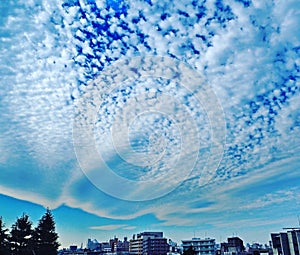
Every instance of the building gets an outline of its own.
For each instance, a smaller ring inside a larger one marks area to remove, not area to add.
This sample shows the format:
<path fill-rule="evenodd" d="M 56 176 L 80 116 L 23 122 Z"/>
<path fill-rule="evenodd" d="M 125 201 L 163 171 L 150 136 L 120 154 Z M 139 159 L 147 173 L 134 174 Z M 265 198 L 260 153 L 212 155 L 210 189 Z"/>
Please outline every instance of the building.
<path fill-rule="evenodd" d="M 166 238 L 163 237 L 163 232 L 143 232 L 136 235 L 133 235 L 133 237 L 130 241 L 129 247 L 129 251 L 130 255 L 167 255 L 167 254 L 169 250 L 169 246 Z"/>
<path fill-rule="evenodd" d="M 178 244 L 170 239 L 168 240 L 169 248 L 169 253 L 168 253 L 169 255 L 174 254 L 182 254 L 182 247 L 180 246 L 178 246 Z"/>
<path fill-rule="evenodd" d="M 221 255 L 238 255 L 242 254 L 245 250 L 244 243 L 243 245 L 243 240 L 238 237 L 229 237 L 231 238 L 227 238 L 227 242 L 221 243 Z"/>
<path fill-rule="evenodd" d="M 273 252 L 271 246 L 267 245 L 267 244 L 253 243 L 250 245 L 248 242 L 246 249 L 246 255 L 273 255 Z"/>
<path fill-rule="evenodd" d="M 95 238 L 94 240 L 88 239 L 87 245 L 87 249 L 91 250 L 92 251 L 97 251 L 101 250 L 101 245 Z"/>
<path fill-rule="evenodd" d="M 101 242 L 101 251 L 105 253 L 111 253 L 112 251 L 111 245 L 110 242 Z"/>
<path fill-rule="evenodd" d="M 126 238 L 125 236 L 123 241 L 119 240 L 118 241 L 118 242 L 114 244 L 114 252 L 119 255 L 121 254 L 124 255 L 129 254 L 129 241 L 127 240 L 127 236 Z"/>
<path fill-rule="evenodd" d="M 79 248 L 78 250 L 77 246 L 70 246 L 70 247 L 66 249 L 66 248 L 63 249 L 58 251 L 57 255 L 100 255 L 101 253 L 102 252 L 96 251 L 90 251 L 89 249 L 85 249 Z"/>
<path fill-rule="evenodd" d="M 215 255 L 216 253 L 216 248 L 215 239 L 209 238 L 202 239 L 200 238 L 193 238 L 190 240 L 182 240 L 182 242 L 183 252 L 187 251 L 190 247 L 192 247 L 195 253 L 195 255 Z"/>
<path fill-rule="evenodd" d="M 118 242 L 119 244 L 119 239 L 115 236 L 114 238 L 109 240 L 109 243 L 112 254 L 113 253 L 115 252 Z"/>
<path fill-rule="evenodd" d="M 143 253 L 143 238 L 140 237 L 142 236 L 137 237 L 136 235 L 133 235 L 132 239 L 130 240 L 130 244 L 129 249 L 130 255 L 142 255 Z"/>
<path fill-rule="evenodd" d="M 290 254 L 293 255 L 299 255 L 300 243 L 300 229 L 296 229 L 298 230 L 287 231 L 288 240 L 289 244 Z"/>
<path fill-rule="evenodd" d="M 275 233 L 271 233 L 272 244 L 273 252 L 274 255 L 300 255 L 299 253 L 300 241 L 300 229 L 298 228 L 291 228 L 289 231 L 285 232 Z"/>

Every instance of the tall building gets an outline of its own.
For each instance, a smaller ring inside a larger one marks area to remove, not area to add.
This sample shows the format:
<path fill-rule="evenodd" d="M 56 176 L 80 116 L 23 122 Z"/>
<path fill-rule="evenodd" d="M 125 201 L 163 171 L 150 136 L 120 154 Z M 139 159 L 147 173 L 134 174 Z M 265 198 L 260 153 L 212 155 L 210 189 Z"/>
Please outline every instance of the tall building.
<path fill-rule="evenodd" d="M 289 245 L 290 250 L 290 254 L 293 255 L 299 255 L 300 243 L 300 229 L 297 230 L 289 231 L 287 233 Z"/>
<path fill-rule="evenodd" d="M 243 244 L 243 240 L 238 237 L 229 237 L 231 238 L 227 238 L 227 242 L 221 243 L 221 254 L 224 255 L 236 255 L 240 254 L 245 251 L 245 248 Z"/>
<path fill-rule="evenodd" d="M 114 253 L 115 252 L 115 248 L 116 248 L 119 241 L 120 240 L 116 237 L 114 237 L 114 238 L 109 240 L 110 248 L 111 248 L 111 252 Z"/>
<path fill-rule="evenodd" d="M 133 235 L 133 237 L 130 241 L 129 248 L 130 255 L 142 255 L 143 253 L 143 238 L 139 235 L 140 236 Z"/>
<path fill-rule="evenodd" d="M 215 239 L 207 238 L 203 239 L 199 238 L 193 238 L 190 240 L 182 240 L 182 243 L 183 251 L 187 251 L 190 247 L 192 247 L 195 253 L 195 255 L 215 255 L 216 253 L 216 248 Z"/>
<path fill-rule="evenodd" d="M 167 255 L 167 254 L 169 250 L 169 246 L 166 238 L 163 237 L 163 232 L 143 232 L 136 235 L 133 235 L 133 237 L 130 241 L 129 249 L 130 255 Z"/>
<path fill-rule="evenodd" d="M 119 240 L 116 244 L 115 242 L 114 251 L 114 252 L 119 255 L 122 254 L 122 255 L 127 254 L 129 254 L 129 241 L 127 240 L 127 236 L 126 238 L 125 236 L 123 241 Z"/>
<path fill-rule="evenodd" d="M 272 244 L 273 252 L 274 255 L 300 255 L 299 253 L 300 241 L 300 229 L 294 228 L 292 228 L 292 229 L 286 232 L 276 233 L 271 233 Z"/>

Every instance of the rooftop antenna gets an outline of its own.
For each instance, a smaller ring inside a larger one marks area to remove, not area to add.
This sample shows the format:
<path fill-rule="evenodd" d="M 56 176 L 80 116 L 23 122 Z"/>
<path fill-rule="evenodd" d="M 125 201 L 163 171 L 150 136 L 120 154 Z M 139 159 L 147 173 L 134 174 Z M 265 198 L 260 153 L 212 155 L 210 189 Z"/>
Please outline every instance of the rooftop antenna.
<path fill-rule="evenodd" d="M 298 221 L 299 227 L 300 225 L 300 219 L 299 214 L 297 215 Z"/>

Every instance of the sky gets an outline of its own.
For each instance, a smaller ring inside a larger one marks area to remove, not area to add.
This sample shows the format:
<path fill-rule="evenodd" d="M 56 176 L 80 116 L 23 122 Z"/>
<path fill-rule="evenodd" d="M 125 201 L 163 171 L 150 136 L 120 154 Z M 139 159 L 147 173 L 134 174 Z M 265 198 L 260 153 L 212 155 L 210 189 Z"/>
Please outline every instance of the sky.
<path fill-rule="evenodd" d="M 164 231 L 165 237 L 178 241 L 194 237 L 211 237 L 220 242 L 233 235 L 239 236 L 247 243 L 257 242 L 266 243 L 270 240 L 270 233 L 281 231 L 283 227 L 297 227 L 300 204 L 300 95 L 299 91 L 300 3 L 296 0 L 209 0 L 205 1 L 127 0 L 27 0 L 1 0 L 0 6 L 0 213 L 8 229 L 23 212 L 28 213 L 35 227 L 48 206 L 52 211 L 62 246 L 86 244 L 88 237 L 103 242 L 116 235 L 121 238 L 143 231 Z"/>

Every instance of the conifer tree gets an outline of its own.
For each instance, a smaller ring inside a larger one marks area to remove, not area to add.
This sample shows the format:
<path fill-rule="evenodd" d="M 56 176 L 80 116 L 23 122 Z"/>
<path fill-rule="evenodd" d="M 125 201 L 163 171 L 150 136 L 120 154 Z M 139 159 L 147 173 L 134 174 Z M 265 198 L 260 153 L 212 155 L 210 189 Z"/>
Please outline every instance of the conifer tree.
<path fill-rule="evenodd" d="M 35 252 L 36 255 L 56 255 L 57 253 L 58 248 L 60 245 L 58 241 L 58 235 L 55 231 L 55 223 L 54 218 L 50 210 L 48 208 L 46 212 L 39 221 L 38 225 L 35 230 L 34 232 Z"/>
<path fill-rule="evenodd" d="M 33 246 L 32 239 L 33 236 L 32 223 L 33 222 L 29 221 L 29 216 L 24 213 L 21 217 L 17 219 L 16 223 L 12 225 L 10 241 L 11 247 L 11 249 L 14 255 L 32 255 Z"/>
<path fill-rule="evenodd" d="M 0 254 L 3 255 L 8 255 L 10 254 L 9 243 L 9 239 L 8 230 L 9 229 L 5 228 L 5 223 L 4 225 L 1 215 L 0 218 Z"/>

